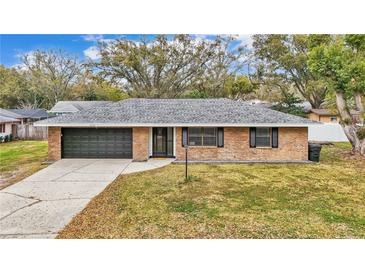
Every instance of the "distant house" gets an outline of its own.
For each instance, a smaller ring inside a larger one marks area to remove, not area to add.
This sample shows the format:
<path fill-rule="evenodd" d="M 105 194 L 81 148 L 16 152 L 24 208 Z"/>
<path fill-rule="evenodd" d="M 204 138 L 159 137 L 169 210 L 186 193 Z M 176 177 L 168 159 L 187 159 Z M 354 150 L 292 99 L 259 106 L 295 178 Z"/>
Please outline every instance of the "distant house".
<path fill-rule="evenodd" d="M 22 119 L 16 118 L 20 116 L 15 114 L 4 109 L 1 109 L 0 107 L 0 136 L 4 137 L 4 136 L 12 134 L 13 136 L 16 131 L 16 124 L 20 124 Z"/>
<path fill-rule="evenodd" d="M 46 110 L 37 108 L 39 109 L 7 109 L 7 111 L 14 113 L 19 116 L 22 121 L 22 123 L 25 123 L 30 124 L 36 121 L 37 121 L 49 118 L 50 116 Z"/>
<path fill-rule="evenodd" d="M 64 114 L 73 113 L 97 107 L 101 107 L 112 102 L 108 101 L 58 101 L 52 108 L 49 112 L 50 113 L 57 115 Z"/>
<path fill-rule="evenodd" d="M 255 106 L 267 108 L 271 108 L 273 105 L 274 104 L 270 102 L 257 99 L 252 99 L 250 100 L 242 101 L 250 105 Z"/>
<path fill-rule="evenodd" d="M 311 109 L 309 115 L 308 113 L 308 117 L 310 120 L 317 121 L 325 123 L 339 123 L 340 119 L 340 117 L 337 111 L 333 111 L 326 109 Z M 358 121 L 360 117 L 360 112 L 355 110 L 353 110 L 350 112 L 354 120 Z"/>
<path fill-rule="evenodd" d="M 0 109 L 0 136 L 4 137 L 5 136 L 12 134 L 13 138 L 22 139 L 47 139 L 47 128 L 41 129 L 33 127 L 34 122 L 46 119 L 52 117 L 52 115 L 49 115 L 46 110 L 40 109 Z"/>
<path fill-rule="evenodd" d="M 267 108 L 272 108 L 278 105 L 280 103 L 278 102 L 271 102 L 258 99 L 253 99 L 244 101 L 246 103 L 250 105 L 255 106 Z M 296 103 L 295 106 L 300 107 L 302 108 L 304 112 L 308 113 L 311 109 L 311 105 L 308 101 L 304 101 L 300 103 Z"/>
<path fill-rule="evenodd" d="M 23 120 L 25 117 L 19 114 L 9 111 L 10 110 L 0 108 L 0 114 L 1 116 L 11 118 L 16 119 L 22 123 L 23 123 Z"/>

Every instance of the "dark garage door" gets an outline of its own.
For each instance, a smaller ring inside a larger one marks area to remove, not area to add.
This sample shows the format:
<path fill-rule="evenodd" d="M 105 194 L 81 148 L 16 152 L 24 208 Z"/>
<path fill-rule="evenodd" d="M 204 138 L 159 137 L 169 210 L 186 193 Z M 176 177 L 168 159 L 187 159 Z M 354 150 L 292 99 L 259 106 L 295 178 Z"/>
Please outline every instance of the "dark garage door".
<path fill-rule="evenodd" d="M 65 158 L 132 158 L 132 129 L 130 128 L 107 129 L 83 128 L 64 128 L 62 131 L 62 157 Z"/>

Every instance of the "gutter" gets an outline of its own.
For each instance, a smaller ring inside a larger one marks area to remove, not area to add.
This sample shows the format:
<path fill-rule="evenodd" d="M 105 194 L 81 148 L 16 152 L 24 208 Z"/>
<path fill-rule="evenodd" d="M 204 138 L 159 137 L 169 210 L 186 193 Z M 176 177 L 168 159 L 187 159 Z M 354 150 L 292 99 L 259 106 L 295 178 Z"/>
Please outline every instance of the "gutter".
<path fill-rule="evenodd" d="M 78 128 L 114 128 L 137 127 L 306 127 L 314 125 L 320 125 L 323 123 L 297 123 L 299 124 L 291 123 L 249 123 L 245 124 L 219 123 L 161 123 L 45 123 L 37 122 L 32 125 L 42 127 L 55 127 Z"/>

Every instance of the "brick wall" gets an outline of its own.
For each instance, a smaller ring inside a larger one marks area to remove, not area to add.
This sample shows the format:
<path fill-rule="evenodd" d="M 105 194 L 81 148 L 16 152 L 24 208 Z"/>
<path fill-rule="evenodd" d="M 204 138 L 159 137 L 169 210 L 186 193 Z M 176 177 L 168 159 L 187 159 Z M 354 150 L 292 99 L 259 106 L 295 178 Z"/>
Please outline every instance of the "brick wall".
<path fill-rule="evenodd" d="M 190 160 L 219 160 L 223 161 L 246 160 L 255 160 L 259 161 L 264 160 L 280 161 L 289 160 L 308 160 L 308 128 L 279 128 L 279 148 L 249 148 L 249 128 L 224 128 L 224 147 L 220 148 L 216 147 L 189 147 L 188 156 Z M 179 160 L 185 160 L 185 150 L 181 144 L 182 140 L 181 136 L 182 132 L 182 128 L 176 128 L 176 158 Z"/>
<path fill-rule="evenodd" d="M 228 160 L 232 161 L 237 160 L 308 160 L 308 132 L 307 128 L 279 128 L 279 148 L 249 148 L 249 128 L 224 128 L 224 148 L 212 147 L 189 147 L 189 160 Z M 133 128 L 133 159 L 136 161 L 146 161 L 149 157 L 149 128 Z M 53 161 L 61 159 L 61 128 L 57 127 L 48 127 L 48 159 Z M 176 128 L 176 158 L 179 160 L 185 160 L 185 151 L 181 144 L 181 128 Z"/>
<path fill-rule="evenodd" d="M 133 128 L 133 160 L 138 161 L 146 161 L 149 157 L 149 128 Z"/>
<path fill-rule="evenodd" d="M 59 127 L 48 127 L 48 160 L 53 161 L 55 161 L 61 159 L 61 128 Z"/>

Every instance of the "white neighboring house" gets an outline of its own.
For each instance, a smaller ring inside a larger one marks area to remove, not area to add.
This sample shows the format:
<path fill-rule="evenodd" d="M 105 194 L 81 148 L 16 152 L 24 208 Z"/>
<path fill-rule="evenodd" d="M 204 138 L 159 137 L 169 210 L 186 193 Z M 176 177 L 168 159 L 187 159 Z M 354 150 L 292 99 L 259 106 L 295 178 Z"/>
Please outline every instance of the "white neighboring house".
<path fill-rule="evenodd" d="M 73 113 L 93 108 L 98 107 L 111 103 L 111 101 L 58 101 L 52 108 L 49 112 L 50 113 L 58 115 L 64 114 Z"/>
<path fill-rule="evenodd" d="M 19 124 L 21 120 L 13 118 L 5 116 L 4 116 L 0 114 L 0 136 L 4 137 L 7 135 L 14 134 L 13 124 L 14 125 Z"/>

